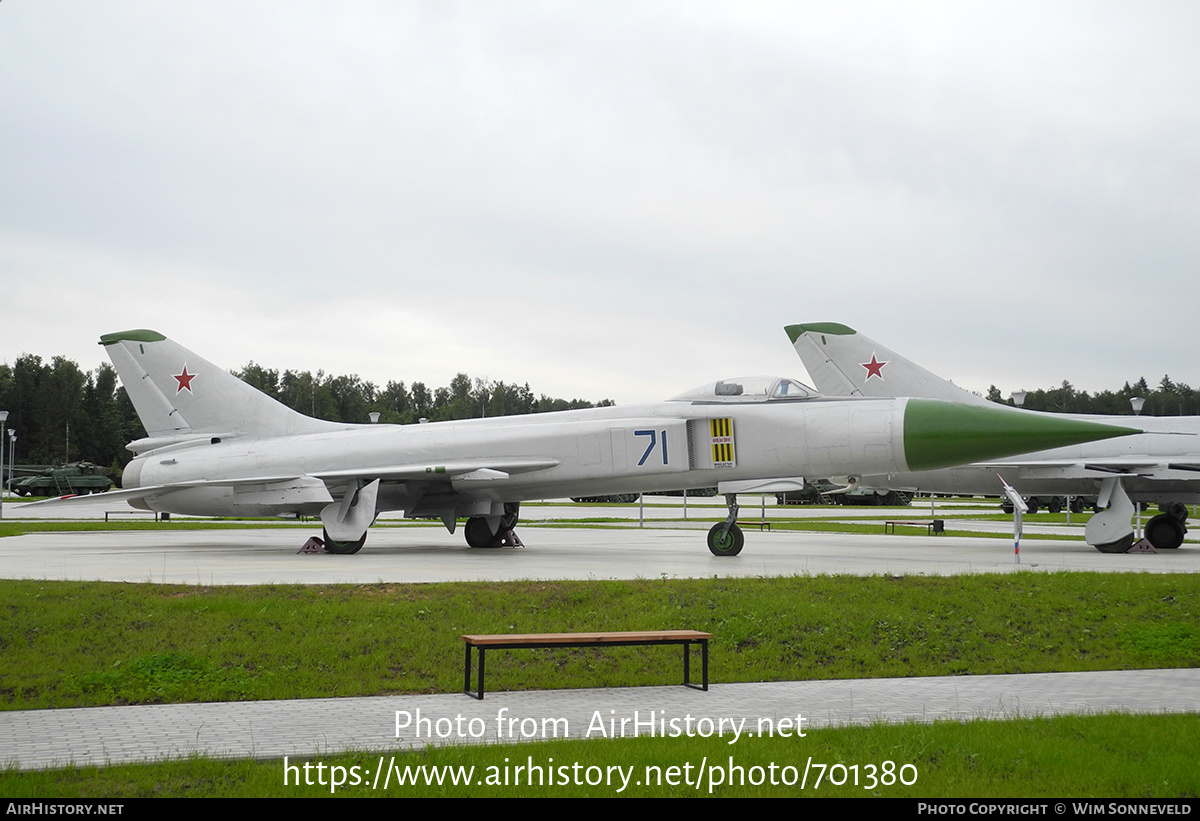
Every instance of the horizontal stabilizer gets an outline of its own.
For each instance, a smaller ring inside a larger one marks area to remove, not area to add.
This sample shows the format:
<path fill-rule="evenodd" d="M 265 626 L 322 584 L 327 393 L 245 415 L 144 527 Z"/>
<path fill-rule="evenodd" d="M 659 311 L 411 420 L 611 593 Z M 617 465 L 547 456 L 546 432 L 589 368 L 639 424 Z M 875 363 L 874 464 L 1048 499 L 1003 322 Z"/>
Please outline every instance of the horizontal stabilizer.
<path fill-rule="evenodd" d="M 162 494 L 171 490 L 171 486 L 161 485 L 120 490 L 111 490 L 100 494 L 82 495 L 70 494 L 26 503 L 21 506 L 22 510 L 28 509 L 32 510 L 45 507 L 80 506 L 86 503 L 107 503 L 117 501 L 127 501 L 138 500 Z"/>
<path fill-rule="evenodd" d="M 263 492 L 273 492 L 286 485 L 320 486 L 324 494 L 325 483 L 360 479 L 367 480 L 412 481 L 421 480 L 443 482 L 467 480 L 495 480 L 518 474 L 558 467 L 559 460 L 548 459 L 498 458 L 494 460 L 477 460 L 380 468 L 350 469 L 317 473 L 309 476 L 283 475 L 194 480 L 112 491 L 102 494 L 105 500 L 135 501 L 160 497 L 167 494 L 190 489 L 206 487 L 245 488 L 258 485 Z M 72 495 L 30 503 L 26 506 L 56 505 L 66 503 L 79 504 L 85 501 L 95 501 L 102 497 Z M 304 493 L 305 501 L 330 501 L 310 490 Z"/>
<path fill-rule="evenodd" d="M 111 490 L 102 494 L 82 495 L 69 495 L 27 503 L 24 507 L 30 508 L 56 506 L 65 504 L 78 505 L 88 502 L 134 501 L 151 499 L 174 493 L 197 488 L 217 488 L 226 487 L 235 489 L 250 488 L 265 490 L 272 489 L 277 491 L 284 487 L 301 488 L 324 487 L 324 483 L 312 477 L 292 476 L 260 476 L 234 479 L 197 480 L 125 489 Z"/>

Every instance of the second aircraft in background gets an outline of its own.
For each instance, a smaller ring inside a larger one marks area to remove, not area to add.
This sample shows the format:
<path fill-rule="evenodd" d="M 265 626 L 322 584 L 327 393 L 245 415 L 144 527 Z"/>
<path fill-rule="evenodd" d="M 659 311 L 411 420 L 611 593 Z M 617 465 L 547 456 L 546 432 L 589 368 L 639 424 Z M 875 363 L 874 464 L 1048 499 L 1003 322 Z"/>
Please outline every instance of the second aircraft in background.
<path fill-rule="evenodd" d="M 1146 524 L 1145 537 L 1158 549 L 1179 548 L 1186 533 L 1187 504 L 1200 503 L 1200 417 L 1138 417 L 1136 423 L 1146 433 L 1111 441 L 1082 444 L 955 468 L 861 477 L 861 486 L 936 493 L 998 495 L 1002 487 L 997 471 L 1026 497 L 1065 496 L 1094 499 L 1102 510 L 1090 519 L 1084 533 L 1088 543 L 1102 552 L 1126 552 L 1134 543 L 1134 502 L 1159 504 L 1160 512 Z M 920 397 L 983 405 L 996 405 L 945 380 L 845 325 L 834 323 L 792 324 L 785 329 L 818 390 L 828 396 Z M 1043 416 L 1113 424 L 1130 424 L 1133 417 L 1061 414 Z"/>

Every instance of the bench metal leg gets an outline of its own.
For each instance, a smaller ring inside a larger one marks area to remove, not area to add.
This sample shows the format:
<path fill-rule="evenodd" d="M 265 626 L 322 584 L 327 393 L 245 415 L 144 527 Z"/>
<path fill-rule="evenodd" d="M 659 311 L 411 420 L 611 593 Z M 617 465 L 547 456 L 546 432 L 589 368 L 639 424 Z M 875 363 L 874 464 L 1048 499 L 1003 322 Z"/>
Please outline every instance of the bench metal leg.
<path fill-rule="evenodd" d="M 464 693 L 479 700 L 483 700 L 484 696 L 485 647 L 479 646 L 479 653 L 478 689 L 477 694 L 472 692 L 471 687 L 471 649 L 472 645 L 468 644 L 465 647 L 464 678 Z"/>
<path fill-rule="evenodd" d="M 691 642 L 685 642 L 683 645 L 684 659 L 684 686 L 704 691 L 708 691 L 708 644 L 707 640 L 701 640 L 695 643 L 700 644 L 702 653 L 702 683 L 697 685 L 690 682 L 690 648 Z"/>
<path fill-rule="evenodd" d="M 463 693 L 471 695 L 471 644 L 465 644 L 464 681 L 464 686 Z"/>

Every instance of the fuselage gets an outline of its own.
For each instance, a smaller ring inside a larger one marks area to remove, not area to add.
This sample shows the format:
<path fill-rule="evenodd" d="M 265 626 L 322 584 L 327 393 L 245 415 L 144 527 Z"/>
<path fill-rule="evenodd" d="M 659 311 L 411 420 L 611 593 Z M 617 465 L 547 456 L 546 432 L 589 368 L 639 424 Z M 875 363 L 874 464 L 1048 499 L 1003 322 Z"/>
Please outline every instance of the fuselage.
<path fill-rule="evenodd" d="M 531 415 L 399 426 L 372 425 L 289 436 L 216 438 L 151 450 L 131 462 L 125 473 L 125 487 L 174 486 L 191 482 L 263 479 L 262 483 L 189 488 L 144 501 L 151 508 L 203 515 L 314 514 L 330 500 L 316 485 L 349 486 L 357 477 L 382 476 L 379 509 L 419 511 L 424 499 L 453 495 L 461 515 L 470 515 L 473 504 L 521 501 L 551 497 L 707 487 L 729 480 L 906 471 L 903 435 L 905 399 L 828 400 L 812 397 L 766 401 L 673 401 L 632 408 L 613 407 Z M 308 490 L 288 479 L 313 478 Z"/>

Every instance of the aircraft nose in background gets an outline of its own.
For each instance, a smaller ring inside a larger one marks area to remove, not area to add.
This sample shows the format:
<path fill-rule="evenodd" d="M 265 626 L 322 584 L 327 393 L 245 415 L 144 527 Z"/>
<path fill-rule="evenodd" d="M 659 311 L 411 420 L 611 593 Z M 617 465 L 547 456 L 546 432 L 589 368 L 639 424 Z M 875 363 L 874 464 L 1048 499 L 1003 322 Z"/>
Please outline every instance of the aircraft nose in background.
<path fill-rule="evenodd" d="M 909 399 L 904 414 L 904 450 L 909 470 L 926 470 L 1016 455 L 1140 433 L 1139 429 L 1104 424 L 1056 415 L 1020 411 L 999 406 L 965 405 L 937 400 Z"/>

